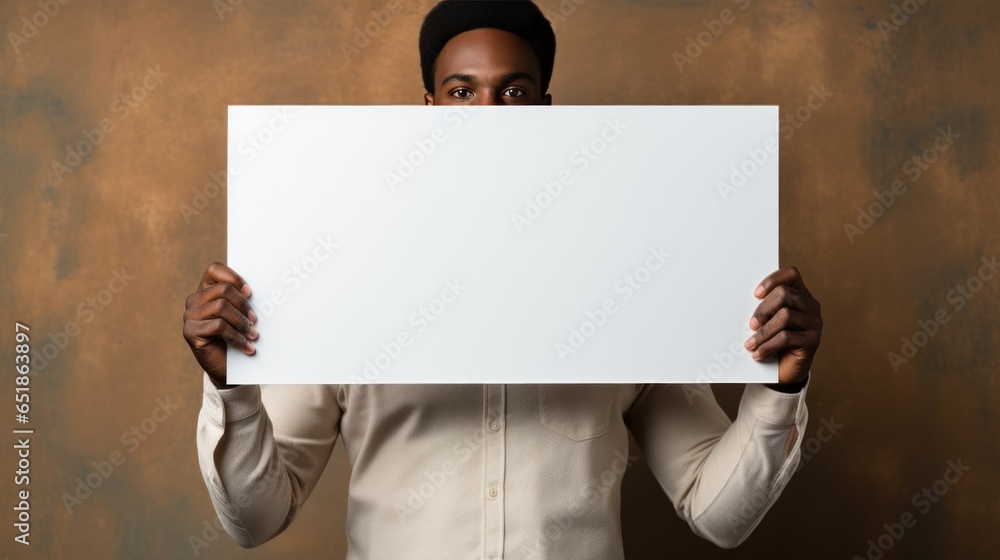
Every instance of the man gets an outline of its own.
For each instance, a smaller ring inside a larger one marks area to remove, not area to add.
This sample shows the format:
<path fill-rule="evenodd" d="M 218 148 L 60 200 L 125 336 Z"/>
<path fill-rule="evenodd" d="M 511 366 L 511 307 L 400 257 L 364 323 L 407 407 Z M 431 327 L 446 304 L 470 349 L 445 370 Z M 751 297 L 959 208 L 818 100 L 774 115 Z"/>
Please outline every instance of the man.
<path fill-rule="evenodd" d="M 620 485 L 628 460 L 628 432 L 633 433 L 661 486 L 694 532 L 722 547 L 735 547 L 754 529 L 794 473 L 808 416 L 804 401 L 809 371 L 821 334 L 820 308 L 794 267 L 776 271 L 763 280 L 754 293 L 761 301 L 749 322 L 755 334 L 744 344 L 756 359 L 778 359 L 780 384 L 746 386 L 735 424 L 721 410 L 707 385 L 299 385 L 225 386 L 225 352 L 227 343 L 253 355 L 257 336 L 249 286 L 234 270 L 215 262 L 206 271 L 198 291 L 188 298 L 183 333 L 205 373 L 203 406 L 198 421 L 199 460 L 206 485 L 225 530 L 244 548 L 260 545 L 283 531 L 297 514 L 326 465 L 338 435 L 342 435 L 352 469 L 347 523 L 348 559 L 621 559 Z M 548 21 L 531 1 L 475 2 L 446 0 L 430 11 L 420 32 L 420 49 L 427 104 L 552 104 L 548 88 L 554 62 L 555 38 Z"/>

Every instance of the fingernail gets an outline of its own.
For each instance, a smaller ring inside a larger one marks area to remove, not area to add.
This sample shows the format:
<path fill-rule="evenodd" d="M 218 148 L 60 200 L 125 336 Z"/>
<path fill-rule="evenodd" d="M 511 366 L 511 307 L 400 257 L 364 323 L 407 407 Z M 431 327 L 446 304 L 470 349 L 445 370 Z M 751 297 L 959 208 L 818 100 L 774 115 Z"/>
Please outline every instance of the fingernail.
<path fill-rule="evenodd" d="M 755 318 L 757 317 L 752 317 L 749 323 L 751 329 L 756 331 L 759 327 L 759 321 Z"/>
<path fill-rule="evenodd" d="M 251 293 L 252 293 L 250 288 L 248 284 L 244 284 L 241 289 L 241 291 L 245 297 L 250 297 Z"/>
<path fill-rule="evenodd" d="M 248 332 L 249 337 L 253 340 L 257 339 L 259 335 L 258 331 L 252 326 L 250 326 Z"/>
<path fill-rule="evenodd" d="M 248 312 L 248 317 L 252 324 L 256 324 L 257 320 L 257 318 L 255 313 L 251 308 Z"/>
<path fill-rule="evenodd" d="M 251 354 L 255 353 L 255 347 L 253 343 L 248 341 L 246 345 L 246 348 L 249 352 Z"/>
<path fill-rule="evenodd" d="M 759 351 L 755 351 L 752 355 L 753 359 L 758 360 L 762 359 L 761 358 L 761 355 Z"/>
<path fill-rule="evenodd" d="M 744 345 L 746 349 L 751 350 L 755 348 L 756 344 L 755 339 L 751 337 L 751 338 L 746 341 Z"/>
<path fill-rule="evenodd" d="M 755 289 L 754 293 L 755 297 L 760 298 L 764 295 L 764 290 L 763 286 L 759 286 Z"/>

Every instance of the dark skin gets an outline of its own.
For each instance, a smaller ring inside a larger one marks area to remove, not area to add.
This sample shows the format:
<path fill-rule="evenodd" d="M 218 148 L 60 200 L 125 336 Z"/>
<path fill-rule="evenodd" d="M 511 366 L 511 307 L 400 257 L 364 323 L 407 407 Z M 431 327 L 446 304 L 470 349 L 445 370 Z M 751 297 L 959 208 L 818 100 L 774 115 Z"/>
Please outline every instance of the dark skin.
<path fill-rule="evenodd" d="M 435 92 L 424 94 L 425 105 L 551 105 L 552 95 L 541 91 L 541 72 L 537 56 L 529 43 L 518 35 L 492 28 L 481 28 L 462 33 L 452 38 L 439 53 L 434 68 Z"/>
<path fill-rule="evenodd" d="M 541 90 L 541 73 L 537 56 L 529 43 L 517 35 L 496 29 L 482 28 L 459 34 L 450 40 L 438 55 L 434 71 L 435 91 L 424 94 L 425 105 L 551 105 L 553 96 Z M 795 387 L 806 379 L 820 342 L 823 322 L 819 303 L 809 292 L 797 268 L 786 267 L 769 274 L 755 289 L 754 296 L 761 300 L 748 323 L 754 334 L 743 344 L 755 360 L 778 360 L 779 385 L 769 385 L 774 388 Z M 249 304 L 250 288 L 240 275 L 224 264 L 216 262 L 207 267 L 197 291 L 187 298 L 183 334 L 199 364 L 219 386 L 225 386 L 226 366 L 226 347 L 229 343 L 250 356 L 256 351 L 252 341 L 257 339 L 256 317 Z"/>

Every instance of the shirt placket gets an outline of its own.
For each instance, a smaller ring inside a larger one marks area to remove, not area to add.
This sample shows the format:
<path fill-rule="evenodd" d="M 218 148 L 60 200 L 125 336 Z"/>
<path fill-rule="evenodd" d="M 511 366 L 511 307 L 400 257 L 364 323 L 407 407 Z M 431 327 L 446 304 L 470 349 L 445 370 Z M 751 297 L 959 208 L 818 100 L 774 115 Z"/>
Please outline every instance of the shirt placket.
<path fill-rule="evenodd" d="M 484 515 L 483 558 L 489 560 L 498 560 L 503 558 L 504 544 L 504 497 L 506 408 L 505 404 L 506 385 L 485 385 L 484 390 L 484 414 L 483 418 L 485 435 L 483 481 L 483 511 Z"/>

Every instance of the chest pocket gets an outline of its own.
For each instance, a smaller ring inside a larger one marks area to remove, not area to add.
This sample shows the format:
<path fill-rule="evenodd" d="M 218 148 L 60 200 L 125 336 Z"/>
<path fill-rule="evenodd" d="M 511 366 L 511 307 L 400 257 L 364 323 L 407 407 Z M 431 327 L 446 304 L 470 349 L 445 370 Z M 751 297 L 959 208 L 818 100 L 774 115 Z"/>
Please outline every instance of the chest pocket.
<path fill-rule="evenodd" d="M 575 441 L 583 441 L 599 437 L 608 431 L 617 388 L 614 384 L 593 384 L 553 385 L 538 385 L 539 418 L 542 426 Z"/>

